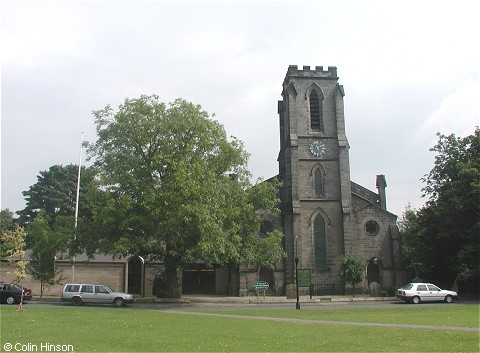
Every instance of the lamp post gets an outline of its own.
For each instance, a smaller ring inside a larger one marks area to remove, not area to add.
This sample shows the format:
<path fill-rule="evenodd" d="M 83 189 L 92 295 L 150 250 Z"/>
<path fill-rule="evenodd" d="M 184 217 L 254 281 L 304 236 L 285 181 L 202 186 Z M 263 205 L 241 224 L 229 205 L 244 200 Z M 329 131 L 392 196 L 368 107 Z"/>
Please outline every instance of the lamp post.
<path fill-rule="evenodd" d="M 295 257 L 295 268 L 296 286 L 296 309 L 298 310 L 300 309 L 299 294 L 298 277 L 298 264 L 299 260 L 298 257 Z"/>

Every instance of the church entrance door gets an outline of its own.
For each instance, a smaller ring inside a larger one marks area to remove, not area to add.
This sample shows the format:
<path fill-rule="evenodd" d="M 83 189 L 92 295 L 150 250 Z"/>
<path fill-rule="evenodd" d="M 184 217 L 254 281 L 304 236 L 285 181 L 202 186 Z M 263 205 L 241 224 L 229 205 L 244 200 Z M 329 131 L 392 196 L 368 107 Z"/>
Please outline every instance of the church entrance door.
<path fill-rule="evenodd" d="M 188 268 L 184 269 L 182 279 L 182 294 L 202 294 L 211 295 L 215 294 L 215 269 L 211 268 L 201 265 L 193 265 Z"/>
<path fill-rule="evenodd" d="M 378 261 L 375 257 L 375 259 L 371 259 L 368 264 L 367 270 L 367 274 L 368 284 L 369 285 L 374 282 L 379 283 L 380 283 L 380 271 L 378 263 Z"/>
<path fill-rule="evenodd" d="M 378 297 L 381 293 L 381 283 L 380 270 L 380 266 L 379 262 L 377 258 L 374 258 L 369 261 L 367 268 L 367 270 L 368 290 L 371 296 Z"/>

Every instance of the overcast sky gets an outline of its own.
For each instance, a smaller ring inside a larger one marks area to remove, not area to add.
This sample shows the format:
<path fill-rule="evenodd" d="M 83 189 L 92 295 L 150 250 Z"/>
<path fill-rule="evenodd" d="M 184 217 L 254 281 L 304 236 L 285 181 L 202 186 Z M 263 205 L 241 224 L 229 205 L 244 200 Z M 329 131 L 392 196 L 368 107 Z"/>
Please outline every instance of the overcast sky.
<path fill-rule="evenodd" d="M 225 126 L 227 133 L 245 142 L 246 149 L 251 155 L 249 167 L 255 177 L 270 178 L 278 173 L 279 135 L 277 101 L 281 99 L 282 83 L 289 65 L 336 66 L 345 94 L 346 133 L 350 144 L 351 180 L 375 192 L 375 175 L 385 173 L 387 181 L 387 208 L 400 216 L 409 202 L 416 209 L 427 201 L 421 198 L 421 177 L 432 169 L 435 155 L 427 150 L 437 142 L 436 131 L 463 136 L 472 134 L 479 123 L 480 84 L 479 79 L 479 8 L 478 1 L 210 1 L 55 1 L 7 1 L 1 0 L 1 208 L 17 211 L 26 207 L 22 193 L 37 181 L 37 174 L 53 165 L 79 163 L 82 130 L 86 141 L 95 142 L 96 134 L 92 112 L 111 104 L 115 109 L 127 98 L 135 98 L 143 94 L 157 94 L 164 103 L 180 97 L 200 105 Z"/>

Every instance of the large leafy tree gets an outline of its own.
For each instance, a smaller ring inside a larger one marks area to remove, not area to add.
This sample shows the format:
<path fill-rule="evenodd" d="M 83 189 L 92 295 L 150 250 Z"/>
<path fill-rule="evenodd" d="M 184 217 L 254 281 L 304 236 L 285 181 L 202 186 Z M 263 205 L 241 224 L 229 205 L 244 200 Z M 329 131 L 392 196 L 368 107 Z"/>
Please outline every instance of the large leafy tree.
<path fill-rule="evenodd" d="M 477 288 L 468 288 L 478 290 L 479 277 L 480 225 L 480 142 L 479 129 L 477 128 L 474 134 L 463 138 L 457 137 L 453 134 L 447 136 L 438 133 L 438 143 L 430 150 L 436 153 L 434 167 L 423 179 L 425 186 L 422 190 L 429 198 L 425 206 L 415 213 L 410 210 L 404 215 L 403 238 L 409 261 L 411 266 L 420 269 L 421 275 L 444 286 L 450 286 L 459 281 L 464 285 L 475 284 Z"/>
<path fill-rule="evenodd" d="M 424 232 L 418 220 L 418 212 L 412 208 L 409 203 L 405 209 L 398 223 L 400 231 L 402 235 L 402 252 L 407 273 L 407 278 L 414 280 L 418 280 L 425 277 L 429 270 L 428 265 L 425 261 L 425 250 L 423 242 L 424 236 Z"/>
<path fill-rule="evenodd" d="M 95 165 L 103 191 L 103 206 L 95 217 L 93 233 L 102 234 L 101 238 L 86 243 L 95 244 L 89 249 L 119 255 L 136 254 L 160 258 L 164 261 L 166 269 L 167 295 L 171 297 L 180 297 L 178 273 L 185 264 L 200 259 L 210 262 L 237 261 L 241 256 L 235 251 L 239 245 L 259 229 L 259 223 L 255 216 L 254 200 L 247 195 L 250 188 L 250 175 L 246 167 L 248 158 L 242 143 L 234 137 L 227 138 L 224 128 L 199 106 L 180 99 L 168 104 L 160 102 L 158 96 L 142 96 L 136 99 L 126 99 L 116 112 L 109 106 L 94 113 L 98 139 L 89 149 L 90 155 L 95 158 Z M 276 197 L 271 200 L 267 194 L 263 204 L 275 204 Z"/>
<path fill-rule="evenodd" d="M 37 182 L 30 187 L 29 190 L 23 192 L 26 202 L 26 207 L 22 210 L 17 212 L 19 215 L 19 223 L 24 226 L 32 222 L 40 210 L 44 210 L 48 216 L 50 225 L 54 224 L 58 216 L 74 216 L 75 212 L 75 208 L 78 174 L 78 165 L 71 164 L 66 166 L 60 165 L 51 166 L 48 170 L 41 171 L 37 177 Z M 79 214 L 83 217 L 91 217 L 92 204 L 88 195 L 94 188 L 94 174 L 92 168 L 82 167 L 81 172 L 80 198 L 79 201 Z"/>
<path fill-rule="evenodd" d="M 279 208 L 278 192 L 280 185 L 279 181 L 274 178 L 267 181 L 258 181 L 254 186 L 244 189 L 237 183 L 232 183 L 228 192 L 224 192 L 223 207 L 223 238 L 214 238 L 206 234 L 199 244 L 199 257 L 229 269 L 229 294 L 237 293 L 235 285 L 239 269 L 241 265 L 249 266 L 255 268 L 259 271 L 261 267 L 274 269 L 277 263 L 285 257 L 282 245 L 283 234 L 272 227 L 262 227 L 263 213 L 279 213 Z"/>

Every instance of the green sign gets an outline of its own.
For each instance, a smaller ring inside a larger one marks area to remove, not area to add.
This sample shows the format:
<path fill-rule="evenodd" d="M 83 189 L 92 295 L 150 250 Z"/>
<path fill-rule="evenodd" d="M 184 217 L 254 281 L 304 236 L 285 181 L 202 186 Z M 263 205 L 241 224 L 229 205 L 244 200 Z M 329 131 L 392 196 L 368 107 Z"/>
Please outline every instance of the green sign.
<path fill-rule="evenodd" d="M 262 281 L 258 281 L 253 285 L 254 289 L 259 290 L 265 290 L 269 288 L 269 286 L 268 282 Z"/>
<path fill-rule="evenodd" d="M 311 285 L 311 269 L 298 269 L 298 286 L 301 287 L 310 287 Z"/>

